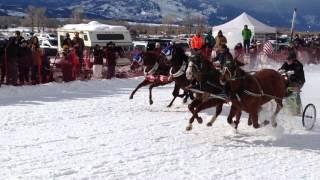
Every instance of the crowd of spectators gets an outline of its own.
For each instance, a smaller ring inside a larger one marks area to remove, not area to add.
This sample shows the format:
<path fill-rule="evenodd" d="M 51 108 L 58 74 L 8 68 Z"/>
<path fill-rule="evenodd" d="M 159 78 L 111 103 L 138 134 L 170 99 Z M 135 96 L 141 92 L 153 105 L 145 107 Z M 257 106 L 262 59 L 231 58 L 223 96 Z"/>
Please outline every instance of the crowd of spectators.
<path fill-rule="evenodd" d="M 50 82 L 55 80 L 53 74 L 58 68 L 62 74 L 62 80 L 65 82 L 73 81 L 93 72 L 96 78 L 105 78 L 109 79 L 115 76 L 115 72 L 116 60 L 121 52 L 119 50 L 113 42 L 108 42 L 105 47 L 101 47 L 98 45 L 91 49 L 85 47 L 83 39 L 79 37 L 79 33 L 75 33 L 75 37 L 71 40 L 68 33 L 62 43 L 62 51 L 54 58 L 54 62 L 52 62 L 47 54 L 45 49 L 40 48 L 39 40 L 35 35 L 29 39 L 22 38 L 20 31 L 16 31 L 14 36 L 0 42 L 0 58 L 1 84 L 18 86 L 23 85 L 32 85 Z M 105 77 L 102 71 L 104 65 L 108 68 Z M 59 58 L 59 62 L 55 60 Z M 88 68 L 90 72 L 87 72 Z M 104 63 L 104 58 L 106 62 Z"/>

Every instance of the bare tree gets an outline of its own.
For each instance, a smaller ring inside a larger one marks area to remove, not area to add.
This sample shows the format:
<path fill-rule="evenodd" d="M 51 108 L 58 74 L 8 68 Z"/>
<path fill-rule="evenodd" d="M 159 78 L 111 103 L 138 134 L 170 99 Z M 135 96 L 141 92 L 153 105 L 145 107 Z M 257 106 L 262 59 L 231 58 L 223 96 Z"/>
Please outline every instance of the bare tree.
<path fill-rule="evenodd" d="M 51 28 L 56 28 L 63 25 L 63 22 L 60 21 L 54 18 L 47 18 L 46 21 L 46 27 Z"/>
<path fill-rule="evenodd" d="M 192 32 L 192 28 L 193 30 L 194 23 L 192 19 L 192 16 L 187 16 L 183 19 L 182 23 L 186 28 L 188 33 L 191 34 Z"/>
<path fill-rule="evenodd" d="M 206 31 L 208 22 L 207 17 L 200 14 L 197 14 L 195 15 L 186 16 L 183 20 L 182 23 L 186 28 L 189 34 L 193 33 L 195 28 L 197 30 L 198 30 L 202 32 Z"/>
<path fill-rule="evenodd" d="M 38 30 L 39 33 L 41 29 L 42 26 L 42 28 L 43 32 L 46 25 L 46 22 L 47 18 L 45 14 L 46 12 L 46 8 L 37 8 L 36 11 L 36 22 Z"/>
<path fill-rule="evenodd" d="M 81 23 L 83 18 L 84 13 L 84 9 L 81 7 L 75 7 L 72 11 L 71 20 L 72 18 L 73 23 Z"/>
<path fill-rule="evenodd" d="M 164 25 L 166 29 L 167 34 L 171 34 L 175 33 L 173 31 L 173 25 L 176 21 L 176 16 L 174 15 L 167 15 L 163 17 L 162 22 Z"/>
<path fill-rule="evenodd" d="M 208 20 L 206 16 L 201 15 L 197 15 L 195 16 L 194 17 L 194 21 L 197 27 L 197 31 L 198 30 L 201 32 L 205 32 L 207 29 L 208 24 Z"/>
<path fill-rule="evenodd" d="M 31 23 L 30 24 L 32 29 L 32 32 L 34 32 L 34 27 L 36 12 L 36 8 L 32 6 L 28 6 L 28 15 L 26 20 L 28 21 L 27 24 Z"/>
<path fill-rule="evenodd" d="M 27 13 L 28 11 L 28 13 L 26 17 L 21 21 L 21 24 L 29 26 L 31 26 L 33 32 L 35 31 L 34 27 L 37 27 L 37 31 L 40 32 L 42 27 L 42 30 L 44 30 L 44 26 L 45 28 L 47 24 L 46 9 L 47 8 L 41 8 L 43 7 L 37 8 L 29 5 Z"/>

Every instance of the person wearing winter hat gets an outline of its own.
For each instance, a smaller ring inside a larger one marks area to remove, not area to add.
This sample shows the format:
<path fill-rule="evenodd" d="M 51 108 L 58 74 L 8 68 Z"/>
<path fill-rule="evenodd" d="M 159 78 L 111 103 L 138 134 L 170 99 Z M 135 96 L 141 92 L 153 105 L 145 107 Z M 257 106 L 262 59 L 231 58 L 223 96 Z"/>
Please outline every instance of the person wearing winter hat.
<path fill-rule="evenodd" d="M 297 57 L 295 53 L 290 53 L 288 56 L 287 60 L 288 61 L 283 64 L 279 70 L 280 73 L 284 73 L 287 78 L 288 83 L 288 87 L 287 89 L 289 97 L 287 98 L 286 99 L 289 109 L 293 115 L 300 115 L 302 111 L 302 107 L 300 93 L 301 89 L 305 83 L 305 79 L 303 67 L 302 63 L 297 60 Z"/>

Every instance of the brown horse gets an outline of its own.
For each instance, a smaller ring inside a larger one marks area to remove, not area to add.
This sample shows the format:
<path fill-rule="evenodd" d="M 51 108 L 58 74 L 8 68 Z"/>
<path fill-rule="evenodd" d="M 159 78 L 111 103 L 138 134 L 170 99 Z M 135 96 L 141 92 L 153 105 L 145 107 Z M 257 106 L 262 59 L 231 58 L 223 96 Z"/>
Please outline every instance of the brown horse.
<path fill-rule="evenodd" d="M 134 69 L 138 67 L 143 65 L 144 67 L 144 72 L 145 78 L 134 90 L 130 95 L 130 99 L 133 99 L 133 97 L 137 90 L 141 88 L 142 87 L 149 85 L 149 102 L 151 106 L 153 104 L 152 95 L 152 88 L 159 86 L 162 86 L 170 83 L 173 81 L 164 81 L 160 80 L 160 77 L 165 77 L 169 76 L 169 74 L 170 66 L 165 62 L 167 61 L 165 57 L 159 55 L 154 52 L 144 52 L 132 62 L 131 67 L 131 69 Z"/>
<path fill-rule="evenodd" d="M 223 104 L 225 103 L 225 99 L 219 96 L 223 89 L 219 82 L 220 78 L 220 72 L 213 67 L 211 63 L 204 58 L 199 54 L 195 54 L 190 57 L 186 74 L 188 80 L 190 81 L 194 79 L 200 83 L 204 81 L 203 86 L 200 90 L 192 89 L 191 90 L 197 93 L 197 97 L 188 107 L 191 113 L 192 111 L 192 116 L 189 120 L 189 124 L 186 129 L 188 131 L 192 129 L 192 124 L 194 121 L 194 119 L 197 119 L 198 123 L 202 123 L 202 118 L 198 116 L 198 113 L 207 108 L 216 107 L 216 114 L 211 119 L 207 126 L 211 126 L 215 121 L 222 111 Z M 203 80 L 204 76 L 207 76 L 206 80 Z"/>
<path fill-rule="evenodd" d="M 220 79 L 223 84 L 228 82 L 228 89 L 230 93 L 231 97 L 232 105 L 228 119 L 228 123 L 232 125 L 237 128 L 239 121 L 233 122 L 232 118 L 242 110 L 246 111 L 249 114 L 248 125 L 251 125 L 253 122 L 253 127 L 256 128 L 262 127 L 258 122 L 258 113 L 262 105 L 268 102 L 273 99 L 276 101 L 277 105 L 276 110 L 272 116 L 271 120 L 273 128 L 277 126 L 276 117 L 283 105 L 282 102 L 283 98 L 287 96 L 286 85 L 286 81 L 280 73 L 274 70 L 270 69 L 265 69 L 258 71 L 252 75 L 246 72 L 232 62 L 227 62 L 225 66 L 222 71 L 222 74 Z M 264 121 L 263 125 L 267 125 L 270 121 Z"/>

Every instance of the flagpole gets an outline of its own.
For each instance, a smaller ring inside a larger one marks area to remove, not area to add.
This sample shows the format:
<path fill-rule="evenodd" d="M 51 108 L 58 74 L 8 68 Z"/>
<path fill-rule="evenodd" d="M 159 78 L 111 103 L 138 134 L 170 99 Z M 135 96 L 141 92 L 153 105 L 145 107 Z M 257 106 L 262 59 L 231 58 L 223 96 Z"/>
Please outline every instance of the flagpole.
<path fill-rule="evenodd" d="M 297 8 L 295 8 L 293 14 L 291 28 L 291 33 L 290 40 L 292 43 L 294 31 L 296 18 Z"/>

